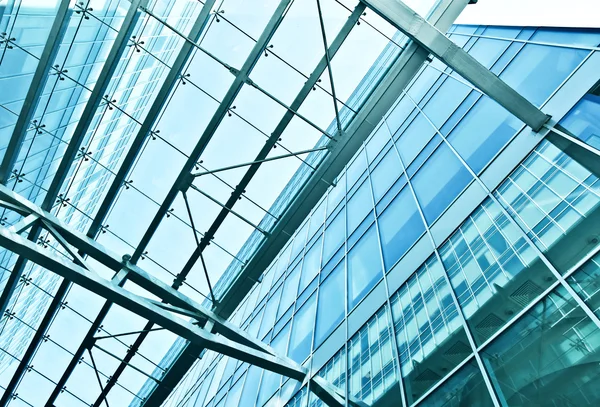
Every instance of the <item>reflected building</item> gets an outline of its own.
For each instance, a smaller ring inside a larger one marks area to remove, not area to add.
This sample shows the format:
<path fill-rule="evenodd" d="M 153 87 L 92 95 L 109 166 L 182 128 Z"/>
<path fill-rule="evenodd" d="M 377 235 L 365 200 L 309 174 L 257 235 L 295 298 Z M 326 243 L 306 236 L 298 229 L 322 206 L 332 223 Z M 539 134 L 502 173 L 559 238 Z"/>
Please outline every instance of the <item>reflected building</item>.
<path fill-rule="evenodd" d="M 76 2 L 65 12 L 63 22 L 56 40 L 57 46 L 44 79 L 37 85 L 43 88 L 34 105 L 27 105 L 28 90 L 44 57 L 44 48 L 51 33 L 51 28 L 64 1 L 9 1 L 0 4 L 0 163 L 4 157 L 23 110 L 31 109 L 31 124 L 26 127 L 23 146 L 15 160 L 12 173 L 7 177 L 6 185 L 30 201 L 42 205 L 70 141 L 73 137 L 93 89 L 101 80 L 101 73 L 120 30 L 126 18 L 129 3 L 117 0 Z M 113 75 L 109 78 L 105 96 L 91 118 L 88 130 L 82 139 L 82 146 L 70 167 L 56 200 L 50 202 L 51 211 L 58 217 L 82 232 L 86 231 L 131 141 L 168 71 L 167 63 L 173 60 L 181 39 L 172 32 L 164 32 L 162 24 L 148 16 L 141 19 L 137 17 L 131 27 L 132 37 L 143 28 L 150 39 L 144 42 L 127 41 L 118 54 Z M 20 360 L 61 281 L 58 276 L 30 262 L 26 267 L 0 323 L 0 373 Z M 154 9 L 157 14 L 173 15 L 174 28 L 188 30 L 201 7 L 193 3 L 158 2 Z M 17 259 L 10 251 L 0 247 L 0 286 L 3 290 Z M 2 208 L 0 214 L 3 226 L 12 223 L 17 214 Z M 54 239 L 48 234 L 39 237 L 37 243 L 46 247 L 54 245 Z"/>
<path fill-rule="evenodd" d="M 600 404 L 600 353 L 600 247 L 598 223 L 600 219 L 600 168 L 596 149 L 600 148 L 600 99 L 597 82 L 600 78 L 600 29 L 579 29 L 453 25 L 448 37 L 559 123 L 554 130 L 536 133 L 435 58 L 424 66 L 347 166 L 232 315 L 229 320 L 329 381 L 353 399 L 375 406 L 529 406 L 579 406 Z M 176 387 L 165 406 L 317 406 L 323 403 L 303 384 L 206 350 Z M 184 346 L 179 340 L 161 364 L 167 368 Z M 155 388 L 149 381 L 139 394 L 146 398 Z"/>

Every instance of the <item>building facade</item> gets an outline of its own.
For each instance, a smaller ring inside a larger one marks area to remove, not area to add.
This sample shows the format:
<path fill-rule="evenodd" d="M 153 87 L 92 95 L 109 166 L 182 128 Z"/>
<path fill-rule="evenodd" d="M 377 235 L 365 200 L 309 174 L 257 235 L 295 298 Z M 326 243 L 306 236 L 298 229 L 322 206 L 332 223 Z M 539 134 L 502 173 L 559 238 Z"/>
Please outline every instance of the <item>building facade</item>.
<path fill-rule="evenodd" d="M 4 157 L 22 109 L 33 109 L 32 121 L 28 126 L 22 147 L 6 184 L 17 193 L 38 204 L 43 202 L 63 156 L 82 116 L 82 112 L 100 78 L 100 74 L 126 16 L 128 5 L 118 0 L 78 2 L 66 12 L 61 32 L 56 41 L 60 41 L 40 96 L 33 107 L 24 104 L 60 6 L 60 1 L 39 2 L 23 0 L 10 0 L 0 6 L 0 31 L 2 35 L 0 56 L 0 163 Z M 147 17 L 137 20 L 131 37 L 118 56 L 118 63 L 106 90 L 106 96 L 92 117 L 80 150 L 50 211 L 82 232 L 87 229 L 134 135 L 137 131 L 164 77 L 182 40 L 172 32 L 164 32 L 161 21 Z M 0 372 L 5 370 L 21 358 L 57 289 L 60 280 L 58 276 L 29 262 L 0 321 Z M 173 26 L 185 32 L 199 11 L 198 5 L 191 3 L 178 4 L 174 1 L 158 1 L 150 6 L 158 16 L 171 16 Z M 11 252 L 0 247 L 1 287 L 5 285 L 17 258 Z M 11 224 L 16 214 L 3 209 L 0 215 L 4 224 Z M 39 236 L 38 243 L 47 246 L 56 244 L 50 235 Z M 141 31 L 148 40 L 136 44 L 135 38 Z"/>
<path fill-rule="evenodd" d="M 229 320 L 340 388 L 348 397 L 374 406 L 597 405 L 600 401 L 597 383 L 600 375 L 600 312 L 597 293 L 600 288 L 600 243 L 595 223 L 600 213 L 600 168 L 598 164 L 600 101 L 597 83 L 600 78 L 600 30 L 456 25 L 449 32 L 450 38 L 557 122 L 553 130 L 536 133 L 436 59 L 426 64 L 269 268 Z M 197 361 L 166 402 L 166 406 L 314 406 L 322 404 L 303 384 L 208 351 Z M 583 143 L 567 141 L 571 134 Z"/>

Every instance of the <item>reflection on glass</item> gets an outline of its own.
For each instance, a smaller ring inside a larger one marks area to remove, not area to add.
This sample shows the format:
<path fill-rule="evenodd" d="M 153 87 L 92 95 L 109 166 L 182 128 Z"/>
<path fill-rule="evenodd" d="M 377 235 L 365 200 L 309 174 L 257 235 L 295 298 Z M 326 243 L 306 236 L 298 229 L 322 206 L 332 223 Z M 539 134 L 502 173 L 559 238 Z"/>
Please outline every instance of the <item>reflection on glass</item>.
<path fill-rule="evenodd" d="M 422 405 L 430 407 L 470 407 L 474 406 L 481 407 L 490 407 L 494 406 L 477 364 L 472 360 L 468 362 L 455 373 L 441 386 L 423 400 Z"/>
<path fill-rule="evenodd" d="M 343 318 L 345 309 L 344 298 L 341 294 L 344 286 L 344 280 L 345 276 L 344 269 L 344 262 L 341 262 L 331 273 L 327 279 L 321 284 L 319 294 L 319 302 L 317 310 L 317 318 L 315 330 L 315 349 L 338 324 Z"/>
<path fill-rule="evenodd" d="M 568 282 L 595 314 L 600 317 L 600 255 L 597 254 L 589 260 L 583 265 L 572 275 L 567 280 Z"/>
<path fill-rule="evenodd" d="M 571 406 L 596 405 L 600 404 L 600 388 L 597 384 L 600 379 L 600 331 L 575 302 L 562 286 L 555 290 L 524 315 L 512 326 L 487 347 L 483 351 L 482 355 L 495 377 L 494 383 L 497 391 L 509 406 L 534 405 L 538 406 L 565 405 Z"/>
<path fill-rule="evenodd" d="M 476 342 L 481 344 L 510 320 L 516 314 L 545 290 L 555 279 L 550 271 L 526 242 L 525 238 L 500 210 L 499 206 L 488 199 L 470 216 L 440 249 L 442 260 L 458 299 Z"/>
<path fill-rule="evenodd" d="M 351 310 L 382 277 L 382 272 L 380 264 L 378 241 L 375 228 L 371 227 L 360 240 L 351 250 L 348 255 L 348 309 Z"/>
<path fill-rule="evenodd" d="M 322 237 L 321 236 L 311 247 L 305 255 L 302 267 L 302 272 L 300 278 L 300 286 L 298 291 L 300 294 L 313 279 L 317 275 L 320 268 L 321 258 L 321 247 Z"/>
<path fill-rule="evenodd" d="M 349 391 L 351 395 L 368 404 L 376 400 L 398 380 L 396 374 L 397 368 L 392 349 L 392 334 L 386 306 L 377 312 L 358 333 L 350 339 L 348 351 L 349 365 L 348 373 L 349 377 Z"/>
<path fill-rule="evenodd" d="M 413 178 L 414 189 L 426 219 L 431 224 L 449 205 L 459 194 L 471 180 L 472 178 L 468 170 L 458 159 L 446 144 L 441 144 L 440 146 L 425 163 Z"/>
<path fill-rule="evenodd" d="M 408 188 L 404 188 L 396 197 L 379 218 L 379 228 L 381 236 L 382 248 L 386 270 L 388 270 L 399 260 L 418 238 L 424 233 L 425 227 L 422 220 L 411 192 Z"/>
<path fill-rule="evenodd" d="M 315 324 L 315 295 L 312 295 L 302 307 L 294 316 L 290 342 L 288 352 L 288 356 L 297 362 L 302 363 L 310 353 L 311 349 L 311 343 L 313 331 Z"/>
<path fill-rule="evenodd" d="M 496 195 L 511 215 L 528 234 L 537 246 L 560 272 L 564 273 L 598 244 L 597 233 L 600 216 L 598 205 L 600 201 L 600 183 L 597 177 L 581 164 L 549 142 L 544 141 L 536 149 L 509 177 L 497 190 Z"/>
<path fill-rule="evenodd" d="M 461 362 L 471 354 L 471 349 L 450 292 L 450 288 L 443 276 L 444 270 L 434 255 L 408 280 L 392 298 L 392 312 L 396 334 L 403 381 L 409 403 L 413 403 Z"/>

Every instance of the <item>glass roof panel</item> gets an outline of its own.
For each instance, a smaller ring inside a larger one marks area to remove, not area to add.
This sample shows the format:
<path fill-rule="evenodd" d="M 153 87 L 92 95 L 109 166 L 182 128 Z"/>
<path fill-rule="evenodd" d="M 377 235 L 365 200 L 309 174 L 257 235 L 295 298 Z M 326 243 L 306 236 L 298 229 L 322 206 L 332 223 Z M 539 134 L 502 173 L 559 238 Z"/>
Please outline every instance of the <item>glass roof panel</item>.
<path fill-rule="evenodd" d="M 173 85 L 166 105 L 153 117 L 145 117 L 176 58 L 202 6 L 197 1 L 150 1 L 150 14 L 142 11 L 108 85 L 105 98 L 93 113 L 80 150 L 70 166 L 70 172 L 61 190 L 70 201 L 56 201 L 54 210 L 60 218 L 85 233 L 144 120 L 156 131 L 148 136 L 106 219 L 97 240 L 120 255 L 133 253 L 235 79 L 235 74 L 245 63 L 280 1 L 217 0 L 200 41 L 192 49 L 190 61 Z M 295 0 L 241 89 L 233 94 L 228 115 L 213 118 L 220 122 L 192 172 L 206 172 L 253 162 L 257 156 L 325 53 L 316 1 Z M 10 186 L 39 203 L 45 195 L 96 83 L 130 5 L 126 0 L 94 0 L 74 14 L 34 115 L 38 125 L 31 124 L 17 164 L 25 179 Z M 226 270 L 238 270 L 265 237 L 254 226 L 271 230 L 303 180 L 308 177 L 312 169 L 326 153 L 321 152 L 263 162 L 202 253 L 213 287 Z M 395 34 L 394 28 L 370 11 L 359 26 L 355 24 L 332 62 L 333 85 L 326 69 L 318 82 L 265 157 L 272 158 L 324 145 L 328 140 L 322 133 L 336 134 L 336 117 L 332 95 L 334 86 L 345 124 L 350 116 L 342 108 Z M 192 222 L 199 240 L 209 229 L 250 167 L 242 167 L 196 177 L 187 193 L 191 216 L 180 191 L 162 221 L 140 253 L 139 266 L 165 283 L 172 284 L 196 247 Z M 24 393 L 39 387 L 39 394 L 14 400 L 11 405 L 44 403 L 52 389 L 50 381 L 58 381 L 104 303 L 104 299 L 79 287 L 72 287 L 35 356 L 18 390 Z M 157 367 L 177 337 L 166 330 L 150 332 L 108 396 L 109 405 L 127 405 L 151 374 L 163 375 Z M 3 335 L 19 326 L 32 335 L 39 321 L 27 311 L 22 299 L 44 297 L 44 312 L 61 279 L 41 279 L 40 269 L 28 266 L 24 276 L 33 280 L 21 283 L 12 300 L 13 319 L 6 318 Z M 55 405 L 61 406 L 93 404 L 101 391 L 88 352 L 68 380 Z M 92 352 L 103 386 L 138 336 L 134 334 L 98 340 Z M 113 305 L 96 335 L 119 335 L 144 329 L 148 321 L 119 306 Z M 320 0 L 328 45 L 332 43 L 357 3 Z M 179 291 L 202 303 L 210 292 L 201 260 L 194 263 Z M 10 88 L 23 93 L 0 99 L 5 126 L 0 133 L 10 135 L 20 109 L 19 101 L 27 92 L 27 79 L 20 84 L 12 82 Z M 29 79 L 38 61 L 16 46 L 9 64 L 0 64 L 0 79 L 14 74 L 16 63 L 21 61 Z M 111 278 L 114 271 L 90 259 L 89 265 L 105 278 Z M 39 57 L 44 41 L 18 44 Z M 426 13 L 434 0 L 413 1 L 419 12 Z M 237 364 L 220 357 L 216 370 L 233 369 Z M 41 29 L 39 39 L 46 35 L 56 12 L 46 10 L 48 24 Z M 148 293 L 127 281 L 125 289 L 152 298 Z M 240 321 L 255 308 L 251 303 L 238 311 Z M 19 358 L 28 343 L 19 348 L 4 350 Z M 6 385 L 10 379 L 11 368 L 0 375 L 0 383 Z M 22 9 L 17 17 L 27 26 L 27 9 Z M 209 352 L 202 363 L 208 366 L 216 354 Z M 209 393 L 220 398 L 225 392 L 214 387 Z M 8 252 L 2 264 L 14 261 Z M 268 286 L 263 283 L 253 299 Z M 349 103 L 355 110 L 359 103 Z"/>

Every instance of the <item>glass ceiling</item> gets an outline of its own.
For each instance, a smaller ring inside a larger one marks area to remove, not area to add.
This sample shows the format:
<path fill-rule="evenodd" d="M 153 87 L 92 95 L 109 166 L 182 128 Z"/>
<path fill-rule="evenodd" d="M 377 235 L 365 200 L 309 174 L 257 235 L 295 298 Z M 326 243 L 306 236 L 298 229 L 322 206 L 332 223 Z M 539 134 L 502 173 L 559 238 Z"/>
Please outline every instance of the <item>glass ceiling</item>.
<path fill-rule="evenodd" d="M 197 301 L 211 305 L 210 281 L 217 299 L 275 224 L 296 192 L 328 152 L 322 148 L 338 135 L 338 122 L 345 129 L 405 42 L 392 26 L 369 10 L 345 33 L 345 25 L 359 3 L 346 0 L 320 0 L 266 1 L 217 0 L 211 8 L 198 41 L 189 41 L 205 3 L 194 0 L 150 1 L 131 18 L 129 0 L 91 0 L 71 4 L 65 34 L 45 75 L 43 90 L 35 104 L 7 186 L 92 237 L 118 255 L 130 253 L 142 268 L 167 284 L 182 283 L 178 290 Z M 89 331 L 101 336 L 147 330 L 147 321 L 118 306 L 106 307 L 104 299 L 78 286 L 65 286 L 56 275 L 27 263 L 13 293 L 0 326 L 0 386 L 6 390 L 55 295 L 65 295 L 56 314 L 9 401 L 11 406 L 42 405 L 55 396 L 55 406 L 77 406 L 95 404 L 109 378 L 115 382 L 106 396 L 110 405 L 126 405 L 140 397 L 136 394 L 148 378 L 159 380 L 164 367 L 157 367 L 177 337 L 164 329 L 149 332 L 120 374 L 115 373 L 139 336 L 129 335 L 99 339 L 91 352 L 77 353 Z M 0 0 L 0 31 L 6 33 L 0 61 L 0 160 L 4 158 L 18 118 L 28 110 L 24 102 L 61 3 L 57 0 Z M 337 37 L 345 39 L 305 98 L 298 97 L 325 53 Z M 194 43 L 163 104 L 155 102 L 183 48 Z M 4 249 L 0 254 L 4 282 L 19 259 Z M 128 32 L 108 78 L 103 70 L 120 41 L 119 32 Z M 405 1 L 420 14 L 427 15 L 436 2 L 432 0 Z M 217 172 L 211 171 L 284 155 L 288 157 L 262 163 L 249 175 L 249 165 Z M 112 278 L 112 270 L 90 259 L 89 265 L 105 278 Z M 197 174 L 184 194 L 176 183 L 190 173 Z M 13 212 L 2 210 L 3 223 L 11 225 L 21 219 Z M 282 20 L 265 43 L 264 35 L 273 29 L 272 15 L 282 13 Z M 235 73 L 247 68 L 248 80 L 238 86 Z M 54 185 L 62 161 L 67 163 L 64 180 Z M 55 240 L 43 233 L 37 241 L 53 247 Z M 98 89 L 100 100 L 85 118 Z M 201 258 L 188 260 L 202 243 Z M 252 65 L 256 42 L 264 43 Z M 76 144 L 76 154 L 69 157 L 68 143 Z M 75 356 L 75 367 L 71 375 L 64 375 Z M 235 206 L 223 209 L 233 195 Z M 239 183 L 245 186 L 236 200 Z M 201 243 L 208 230 L 210 239 Z"/>

